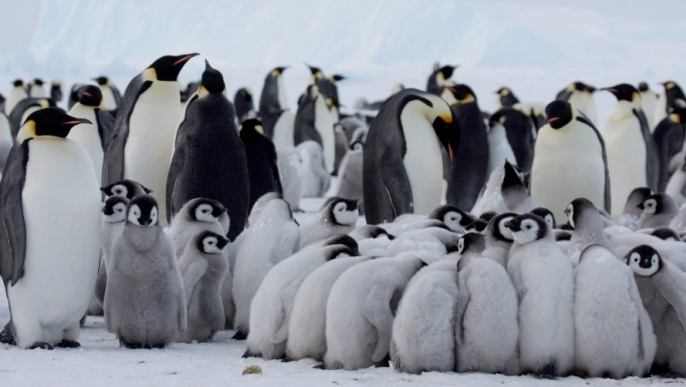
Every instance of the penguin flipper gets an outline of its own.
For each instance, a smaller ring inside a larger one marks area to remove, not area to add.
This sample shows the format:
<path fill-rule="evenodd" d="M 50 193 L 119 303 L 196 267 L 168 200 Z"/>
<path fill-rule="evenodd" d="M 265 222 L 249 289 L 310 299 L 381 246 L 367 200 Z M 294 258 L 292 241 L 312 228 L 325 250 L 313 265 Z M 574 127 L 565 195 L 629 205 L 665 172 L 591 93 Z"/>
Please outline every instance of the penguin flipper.
<path fill-rule="evenodd" d="M 455 336 L 458 347 L 464 343 L 464 316 L 471 298 L 467 284 L 467 276 L 470 271 L 469 265 L 461 270 L 458 282 L 460 285 L 457 300 L 455 319 L 455 325 L 456 327 Z"/>
<path fill-rule="evenodd" d="M 9 154 L 3 177 L 0 183 L 0 212 L 1 216 L 0 229 L 0 272 L 6 287 L 15 285 L 24 275 L 24 266 L 26 250 L 26 226 L 23 213 L 22 193 L 25 181 L 26 167 L 29 157 L 29 145 L 31 138 L 13 147 Z"/>
<path fill-rule="evenodd" d="M 640 109 L 633 109 L 633 113 L 637 118 L 640 124 L 642 134 L 646 147 L 646 168 L 647 186 L 655 192 L 658 192 L 659 166 L 658 149 L 651 133 L 650 127 L 644 112 Z"/>
<path fill-rule="evenodd" d="M 183 271 L 182 276 L 184 288 L 184 293 L 186 297 L 186 308 L 190 307 L 192 296 L 193 290 L 200 279 L 206 271 L 208 266 L 206 259 L 196 259 Z"/>
<path fill-rule="evenodd" d="M 174 208 L 174 201 L 173 194 L 176 187 L 176 183 L 178 176 L 183 169 L 185 158 L 185 141 L 177 142 L 176 148 L 173 154 L 168 173 L 166 188 L 166 206 L 167 222 L 171 224 L 172 216 L 181 208 Z"/>
<path fill-rule="evenodd" d="M 295 298 L 297 292 L 301 283 L 296 280 L 281 291 L 280 296 L 284 311 L 283 319 L 280 326 L 273 336 L 271 340 L 273 344 L 277 344 L 284 343 L 288 338 L 289 324 Z"/>
<path fill-rule="evenodd" d="M 670 178 L 669 164 L 673 156 L 681 151 L 684 143 L 685 129 L 684 124 L 671 122 L 669 119 L 663 119 L 657 126 L 652 134 L 652 136 L 657 147 L 659 164 L 658 192 L 663 192 Z"/>
<path fill-rule="evenodd" d="M 571 91 L 567 88 L 564 88 L 558 92 L 555 99 L 557 100 L 561 100 L 568 101 L 571 95 Z"/>
<path fill-rule="evenodd" d="M 392 297 L 393 292 L 402 285 L 403 281 L 402 277 L 398 272 L 386 271 L 378 274 L 374 280 L 375 283 L 370 290 L 362 306 L 361 314 L 371 324 L 377 332 L 377 342 L 376 347 L 371 359 L 375 363 L 382 361 L 387 355 L 390 349 L 391 331 L 394 316 L 391 310 L 389 301 Z"/>
<path fill-rule="evenodd" d="M 101 144 L 103 151 L 106 151 L 108 145 L 111 138 L 115 123 L 114 118 L 110 112 L 104 111 L 100 109 L 95 109 L 96 117 Z"/>
<path fill-rule="evenodd" d="M 598 130 L 587 116 L 585 116 L 582 112 L 578 111 L 577 121 L 585 124 L 592 128 L 596 135 L 601 145 L 602 151 L 602 157 L 604 165 L 605 184 L 604 185 L 604 208 L 609 214 L 611 210 L 611 189 L 607 157 L 606 148 L 604 140 L 602 136 Z"/>

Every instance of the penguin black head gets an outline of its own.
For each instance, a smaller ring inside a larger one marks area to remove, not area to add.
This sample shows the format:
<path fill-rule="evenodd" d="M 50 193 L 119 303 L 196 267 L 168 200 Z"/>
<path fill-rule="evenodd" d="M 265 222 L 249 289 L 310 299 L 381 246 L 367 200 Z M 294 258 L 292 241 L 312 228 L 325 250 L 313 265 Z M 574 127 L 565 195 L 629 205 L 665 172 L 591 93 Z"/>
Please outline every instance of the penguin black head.
<path fill-rule="evenodd" d="M 568 231 L 564 230 L 558 230 L 554 232 L 555 240 L 556 241 L 570 241 L 572 236 L 572 233 Z"/>
<path fill-rule="evenodd" d="M 496 92 L 499 96 L 504 97 L 513 93 L 511 91 L 508 87 L 500 87 Z"/>
<path fill-rule="evenodd" d="M 200 222 L 215 222 L 227 209 L 220 203 L 214 200 L 203 198 L 198 198 L 191 206 L 189 210 L 192 220 Z"/>
<path fill-rule="evenodd" d="M 494 217 L 489 221 L 487 233 L 493 236 L 496 240 L 508 242 L 513 242 L 513 236 L 509 226 L 509 221 L 518 215 L 514 213 L 503 213 Z"/>
<path fill-rule="evenodd" d="M 465 232 L 468 233 L 483 233 L 487 228 L 489 224 L 489 222 L 485 220 L 481 219 L 475 219 L 472 223 L 468 224 L 465 228 Z"/>
<path fill-rule="evenodd" d="M 70 116 L 61 109 L 52 107 L 38 110 L 30 114 L 22 126 L 23 127 L 28 125 L 28 132 L 38 136 L 52 136 L 66 138 L 72 128 L 77 125 L 82 124 L 92 124 L 89 120 L 81 118 L 77 118 Z"/>
<path fill-rule="evenodd" d="M 357 220 L 359 216 L 358 205 L 357 200 L 338 197 L 331 197 L 324 203 L 320 212 L 327 219 L 336 225 L 344 225 L 346 226 L 354 224 Z"/>
<path fill-rule="evenodd" d="M 555 219 L 554 214 L 548 209 L 543 207 L 539 207 L 530 211 L 530 213 L 534 214 L 544 219 L 548 224 L 551 229 L 553 229 L 557 228 L 556 220 Z"/>
<path fill-rule="evenodd" d="M 306 65 L 309 69 L 311 73 L 312 77 L 314 77 L 314 79 L 318 79 L 323 77 L 323 73 L 321 69 L 317 67 L 306 64 Z"/>
<path fill-rule="evenodd" d="M 663 266 L 661 255 L 652 247 L 647 245 L 640 245 L 630 251 L 625 258 L 625 261 L 636 275 L 644 277 L 649 277 L 657 273 Z"/>
<path fill-rule="evenodd" d="M 476 252 L 480 252 L 484 250 L 485 246 L 485 238 L 482 234 L 478 233 L 468 233 L 459 238 L 457 245 L 457 250 L 456 250 L 459 254 L 463 254 L 466 252 L 471 250 Z"/>
<path fill-rule="evenodd" d="M 647 215 L 660 214 L 664 212 L 668 212 L 677 210 L 677 205 L 672 197 L 664 193 L 659 193 L 652 195 L 639 204 L 638 207 L 642 212 L 642 213 Z"/>
<path fill-rule="evenodd" d="M 494 217 L 498 215 L 497 212 L 493 211 L 486 211 L 479 216 L 479 218 L 484 220 L 488 222 Z"/>
<path fill-rule="evenodd" d="M 361 153 L 364 149 L 364 144 L 363 142 L 358 140 L 359 141 L 355 141 L 350 144 L 349 149 L 350 151 L 355 152 Z"/>
<path fill-rule="evenodd" d="M 583 91 L 587 92 L 592 93 L 596 91 L 596 88 L 579 81 L 577 81 L 572 83 L 570 87 L 572 91 Z"/>
<path fill-rule="evenodd" d="M 229 243 L 229 239 L 224 236 L 218 234 L 209 230 L 205 230 L 198 234 L 195 240 L 196 246 L 198 250 L 205 254 L 221 254 L 223 249 Z"/>
<path fill-rule="evenodd" d="M 39 78 L 35 78 L 34 80 L 33 78 L 32 84 L 37 86 L 41 86 L 45 83 Z"/>
<path fill-rule="evenodd" d="M 454 66 L 450 65 L 446 65 L 441 67 L 437 70 L 437 74 L 441 74 L 444 80 L 451 78 L 454 72 L 454 70 L 459 66 L 457 65 Z"/>
<path fill-rule="evenodd" d="M 280 66 L 274 68 L 271 73 L 273 76 L 277 76 L 282 75 L 284 71 L 289 67 L 287 66 Z"/>
<path fill-rule="evenodd" d="M 644 92 L 649 91 L 649 85 L 645 82 L 640 82 L 638 86 L 639 93 L 640 92 Z"/>
<path fill-rule="evenodd" d="M 96 81 L 98 85 L 103 86 L 108 85 L 109 81 L 109 79 L 105 76 L 98 76 L 100 77 L 92 78 L 92 80 Z"/>
<path fill-rule="evenodd" d="M 466 226 L 474 222 L 473 217 L 453 205 L 442 205 L 437 208 L 428 215 L 428 219 L 435 219 L 441 221 L 453 232 L 463 232 Z"/>
<path fill-rule="evenodd" d="M 159 81 L 176 81 L 179 73 L 187 61 L 193 57 L 198 55 L 196 52 L 191 54 L 187 54 L 175 56 L 163 56 L 154 61 L 148 68 L 154 70 L 155 79 Z"/>
<path fill-rule="evenodd" d="M 549 232 L 548 226 L 544 219 L 536 215 L 528 213 L 517 216 L 509 221 L 507 225 L 512 232 L 513 238 L 516 242 L 522 245 L 525 245 L 544 238 Z"/>
<path fill-rule="evenodd" d="M 510 208 L 512 208 L 518 204 L 517 202 L 521 199 L 521 194 L 528 195 L 527 189 L 515 166 L 514 166 L 506 159 L 504 169 L 505 174 L 501 186 L 501 192 L 506 205 Z"/>
<path fill-rule="evenodd" d="M 339 74 L 335 74 L 330 77 L 330 78 L 334 83 L 337 82 L 342 81 L 340 80 L 344 80 L 347 78 L 344 76 Z"/>
<path fill-rule="evenodd" d="M 132 199 L 129 203 L 127 214 L 127 223 L 143 227 L 149 227 L 156 226 L 158 221 L 158 206 L 156 201 L 151 195 L 141 195 L 143 196 L 138 196 Z"/>
<path fill-rule="evenodd" d="M 620 84 L 614 86 L 601 89 L 606 90 L 612 93 L 616 97 L 618 101 L 626 101 L 633 102 L 638 100 L 639 96 L 638 90 L 633 86 L 629 84 L 624 83 Z"/>
<path fill-rule="evenodd" d="M 340 234 L 329 238 L 321 242 L 319 246 L 333 246 L 340 245 L 346 248 L 346 253 L 351 256 L 359 256 L 358 244 L 356 240 L 350 236 L 345 234 Z M 340 254 L 344 251 L 339 251 L 330 257 L 329 259 L 332 259 L 339 254 Z"/>
<path fill-rule="evenodd" d="M 127 215 L 127 209 L 129 200 L 124 197 L 118 196 L 114 196 L 107 199 L 104 203 L 102 208 L 103 218 L 106 222 L 111 223 L 122 222 L 126 219 Z"/>
<path fill-rule="evenodd" d="M 241 124 L 241 132 L 248 131 L 245 133 L 254 133 L 259 135 L 264 136 L 265 130 L 263 124 L 260 120 L 253 118 L 244 120 Z"/>
<path fill-rule="evenodd" d="M 24 84 L 23 80 L 19 79 L 17 79 L 13 81 L 13 86 L 16 87 L 23 87 L 24 85 Z"/>
<path fill-rule="evenodd" d="M 570 203 L 564 212 L 568 216 L 568 221 L 571 227 L 576 228 L 580 220 L 585 214 L 592 213 L 596 213 L 600 216 L 598 211 L 594 204 L 585 198 L 577 198 Z"/>
<path fill-rule="evenodd" d="M 667 227 L 659 227 L 654 229 L 650 234 L 664 240 L 681 241 L 681 239 L 677 232 L 671 228 Z"/>
<path fill-rule="evenodd" d="M 471 88 L 468 85 L 462 84 L 446 88 L 452 93 L 454 97 L 457 101 L 457 103 L 462 104 L 473 103 L 477 102 L 475 94 Z"/>
<path fill-rule="evenodd" d="M 205 89 L 210 93 L 222 93 L 225 89 L 225 85 L 223 77 L 221 73 L 217 69 L 212 68 L 207 60 L 205 60 L 206 67 L 202 75 L 201 84 L 201 91 L 203 87 Z"/>
<path fill-rule="evenodd" d="M 555 129 L 559 129 L 567 125 L 573 118 L 573 109 L 570 103 L 566 101 L 562 100 L 555 100 L 550 103 L 546 106 L 545 111 L 547 118 L 547 122 L 551 128 Z"/>
<path fill-rule="evenodd" d="M 152 193 L 152 190 L 133 180 L 124 179 L 122 181 L 108 185 L 99 189 L 108 197 L 119 196 L 124 197 L 130 200 L 135 196 L 142 194 L 148 194 Z"/>
<path fill-rule="evenodd" d="M 102 99 L 102 93 L 98 87 L 93 85 L 87 85 L 81 88 L 80 88 L 77 94 L 78 98 L 78 102 L 86 106 L 90 106 L 97 107 L 101 105 Z"/>

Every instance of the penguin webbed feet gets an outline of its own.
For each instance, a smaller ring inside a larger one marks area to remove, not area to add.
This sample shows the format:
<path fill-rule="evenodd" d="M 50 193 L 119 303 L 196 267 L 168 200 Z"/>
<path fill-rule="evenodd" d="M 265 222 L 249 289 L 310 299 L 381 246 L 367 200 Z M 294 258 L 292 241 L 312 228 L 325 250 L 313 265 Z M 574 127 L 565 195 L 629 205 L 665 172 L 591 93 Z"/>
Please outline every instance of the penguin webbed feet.
<path fill-rule="evenodd" d="M 237 331 L 232 338 L 234 340 L 236 340 L 241 341 L 246 339 L 248 335 L 240 331 Z"/>
<path fill-rule="evenodd" d="M 46 342 L 36 342 L 27 348 L 30 349 L 36 349 L 53 350 L 54 348 L 55 347 Z"/>
<path fill-rule="evenodd" d="M 546 379 L 555 379 L 556 362 L 552 361 L 535 373 L 538 377 Z"/>
<path fill-rule="evenodd" d="M 325 370 L 327 369 L 325 365 L 326 364 L 322 362 L 322 363 L 317 364 L 312 367 L 314 369 Z"/>
<path fill-rule="evenodd" d="M 257 353 L 251 352 L 248 348 L 242 356 L 242 358 L 260 357 L 262 355 Z"/>
<path fill-rule="evenodd" d="M 73 340 L 63 339 L 62 341 L 55 345 L 58 347 L 61 348 L 78 348 L 82 345 L 78 342 Z"/>
<path fill-rule="evenodd" d="M 16 347 L 16 341 L 14 336 L 12 332 L 11 322 L 12 321 L 8 322 L 4 328 L 0 333 L 0 343 L 11 345 L 15 345 Z"/>

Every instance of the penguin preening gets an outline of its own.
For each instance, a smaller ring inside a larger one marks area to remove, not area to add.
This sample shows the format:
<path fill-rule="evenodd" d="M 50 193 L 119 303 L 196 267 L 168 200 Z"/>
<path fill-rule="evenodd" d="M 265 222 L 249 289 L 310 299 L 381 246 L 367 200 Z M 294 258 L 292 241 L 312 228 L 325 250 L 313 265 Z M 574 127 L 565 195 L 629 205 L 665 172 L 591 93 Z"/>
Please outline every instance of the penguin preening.
<path fill-rule="evenodd" d="M 438 97 L 415 89 L 404 89 L 393 96 L 383 106 L 369 128 L 363 154 L 363 184 L 366 220 L 370 224 L 388 222 L 405 213 L 428 214 L 441 203 L 441 185 L 443 170 L 440 149 L 441 143 L 446 148 L 451 160 L 459 149 L 460 137 L 460 130 L 447 103 Z"/>
<path fill-rule="evenodd" d="M 175 135 L 182 115 L 179 99 L 179 90 L 177 76 L 187 61 L 198 54 L 187 54 L 176 56 L 164 56 L 156 60 L 146 69 L 132 80 L 127 87 L 122 104 L 117 114 L 113 135 L 106 151 L 103 164 L 103 184 L 108 185 L 126 178 L 138 181 L 153 190 L 152 194 L 159 203 L 165 203 L 168 171 L 173 152 Z M 167 219 L 165 205 L 160 210 L 160 221 L 166 223 Z"/>

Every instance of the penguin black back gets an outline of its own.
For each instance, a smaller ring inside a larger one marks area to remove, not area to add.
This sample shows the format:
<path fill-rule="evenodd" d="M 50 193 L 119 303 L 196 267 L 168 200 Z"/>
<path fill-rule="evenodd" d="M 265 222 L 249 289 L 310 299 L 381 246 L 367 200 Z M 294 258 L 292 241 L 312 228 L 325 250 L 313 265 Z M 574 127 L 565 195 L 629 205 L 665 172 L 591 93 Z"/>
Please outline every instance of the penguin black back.
<path fill-rule="evenodd" d="M 657 187 L 657 192 L 664 192 L 670 177 L 669 164 L 673 156 L 682 150 L 686 135 L 686 108 L 682 107 L 676 107 L 657 125 L 652 134 L 654 140 L 658 150 L 659 172 Z"/>
<path fill-rule="evenodd" d="M 240 134 L 240 138 L 245 148 L 250 187 L 250 196 L 249 209 L 252 209 L 253 204 L 263 195 L 269 192 L 275 192 L 282 193 L 282 189 L 279 176 L 277 162 L 277 155 L 274 144 L 264 135 L 265 129 L 261 122 L 256 119 L 249 119 L 242 122 Z"/>
<path fill-rule="evenodd" d="M 246 114 L 250 112 L 255 110 L 253 100 L 252 94 L 249 89 L 245 88 L 241 88 L 236 91 L 233 101 L 236 111 L 236 115 L 240 122 L 246 118 Z"/>
<path fill-rule="evenodd" d="M 533 160 L 535 139 L 534 136 L 535 131 L 531 119 L 520 111 L 509 107 L 503 107 L 494 113 L 489 119 L 491 127 L 497 123 L 501 124 L 505 129 L 508 141 L 514 153 L 518 165 L 522 170 L 526 172 L 530 171 Z"/>

